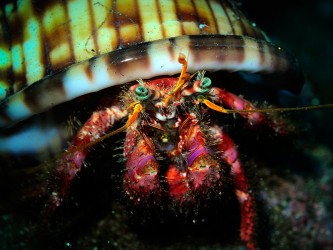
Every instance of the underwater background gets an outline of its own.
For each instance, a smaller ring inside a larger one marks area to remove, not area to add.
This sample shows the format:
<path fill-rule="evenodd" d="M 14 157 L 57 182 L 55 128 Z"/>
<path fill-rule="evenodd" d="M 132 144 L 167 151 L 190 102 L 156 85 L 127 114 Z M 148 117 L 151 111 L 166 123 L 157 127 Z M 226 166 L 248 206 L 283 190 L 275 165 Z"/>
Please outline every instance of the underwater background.
<path fill-rule="evenodd" d="M 301 117 L 299 129 L 307 127 L 304 137 L 298 139 L 305 157 L 300 157 L 292 177 L 296 182 L 281 181 L 281 186 L 276 190 L 288 195 L 278 194 L 280 205 L 272 204 L 272 212 L 281 209 L 282 217 L 290 219 L 291 224 L 284 229 L 283 219 L 276 219 L 275 224 L 271 229 L 276 230 L 273 237 L 276 243 L 271 245 L 271 249 L 333 249 L 333 218 L 332 214 L 333 202 L 332 198 L 333 192 L 333 135 L 332 131 L 333 125 L 333 110 L 331 108 L 312 111 Z M 265 30 L 273 42 L 288 50 L 297 57 L 302 67 L 306 78 L 306 83 L 301 94 L 301 102 L 307 103 L 311 105 L 333 103 L 333 97 L 333 1 L 329 0 L 309 1 L 264 1 L 242 1 L 249 16 L 261 27 Z M 302 168 L 310 162 L 309 168 Z M 259 6 L 265 11 L 259 11 Z"/>
<path fill-rule="evenodd" d="M 321 104 L 332 103 L 333 99 L 332 92 L 333 75 L 332 71 L 333 67 L 333 0 L 325 0 L 313 1 L 309 0 L 301 1 L 296 0 L 291 2 L 286 0 L 269 2 L 265 1 L 255 0 L 253 1 L 241 1 L 243 6 L 250 18 L 256 22 L 267 34 L 272 40 L 276 44 L 288 50 L 295 55 L 303 68 L 304 73 L 308 83 L 302 93 L 305 98 L 309 98 L 310 104 Z M 332 147 L 333 143 L 331 130 L 333 114 L 332 110 L 320 110 L 319 112 L 323 117 L 316 122 L 319 127 L 315 131 L 316 135 L 325 143 Z M 259 10 L 259 5 L 264 11 Z M 309 92 L 312 92 L 312 98 Z"/>
<path fill-rule="evenodd" d="M 38 213 L 43 207 L 43 203 L 39 200 L 20 203 L 17 190 L 33 187 L 26 179 L 23 185 L 22 179 L 1 166 L 0 171 L 0 250 L 23 249 L 244 249 L 238 238 L 238 211 L 232 208 L 219 211 L 220 202 L 214 206 L 212 210 L 202 210 L 199 219 L 190 219 L 183 224 L 178 221 L 167 213 L 159 218 L 158 212 L 147 215 L 146 211 L 127 207 L 122 202 L 110 200 L 117 190 L 112 184 L 108 184 L 110 173 L 101 172 L 99 177 L 94 170 L 88 170 L 80 176 L 81 183 L 76 183 L 73 189 L 73 201 L 64 206 L 60 214 L 46 231 L 41 230 Z M 321 249 L 328 250 L 333 248 L 333 108 L 297 111 L 286 114 L 291 120 L 296 119 L 297 131 L 288 138 L 277 140 L 258 140 L 255 147 L 249 142 L 245 142 L 239 146 L 242 151 L 242 161 L 246 161 L 245 165 L 252 167 L 251 175 L 258 201 L 258 212 L 260 219 L 258 231 L 259 245 L 260 249 L 297 249 L 304 250 Z M 333 0 L 274 1 L 254 0 L 252 1 L 237 1 L 245 14 L 264 30 L 274 43 L 294 54 L 299 61 L 305 73 L 306 81 L 298 105 L 313 105 L 333 103 Z"/>

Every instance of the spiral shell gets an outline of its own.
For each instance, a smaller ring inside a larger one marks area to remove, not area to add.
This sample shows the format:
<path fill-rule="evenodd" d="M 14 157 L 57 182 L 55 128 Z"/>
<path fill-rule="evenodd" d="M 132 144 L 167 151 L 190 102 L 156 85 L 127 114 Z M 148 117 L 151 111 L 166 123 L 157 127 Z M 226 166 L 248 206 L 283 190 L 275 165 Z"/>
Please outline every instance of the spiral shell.
<path fill-rule="evenodd" d="M 188 56 L 189 72 L 205 69 L 211 71 L 225 70 L 232 71 L 259 72 L 265 74 L 283 76 L 281 87 L 296 91 L 300 88 L 300 74 L 296 61 L 282 49 L 271 44 L 263 32 L 251 22 L 229 1 L 182 1 L 109 0 L 102 1 L 97 0 L 45 1 L 36 2 L 31 0 L 24 1 L 11 1 L 1 6 L 0 55 L 0 95 L 2 99 L 0 106 L 0 127 L 7 127 L 58 104 L 62 103 L 82 95 L 115 85 L 122 84 L 141 78 L 149 78 L 160 75 L 171 75 L 179 72 L 180 66 L 177 61 L 178 54 L 181 52 Z"/>

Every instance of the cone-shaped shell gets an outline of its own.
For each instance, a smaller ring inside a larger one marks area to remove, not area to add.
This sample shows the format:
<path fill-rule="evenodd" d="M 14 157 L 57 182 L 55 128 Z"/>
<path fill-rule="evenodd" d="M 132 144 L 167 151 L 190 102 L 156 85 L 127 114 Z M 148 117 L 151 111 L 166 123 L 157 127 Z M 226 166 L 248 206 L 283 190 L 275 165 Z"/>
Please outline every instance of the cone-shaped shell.
<path fill-rule="evenodd" d="M 5 127 L 45 110 L 53 106 L 87 93 L 142 78 L 149 78 L 160 75 L 169 75 L 178 73 L 181 66 L 177 61 L 178 54 L 182 52 L 188 57 L 190 73 L 199 70 L 215 71 L 222 70 L 256 72 L 268 74 L 287 75 L 286 80 L 281 86 L 294 90 L 299 89 L 299 85 L 294 79 L 299 79 L 299 73 L 295 61 L 281 49 L 268 42 L 264 33 L 251 22 L 229 1 L 213 1 L 161 0 L 157 1 L 143 0 L 104 0 L 38 1 L 26 0 L 24 1 L 8 1 L 2 4 L 0 11 L 1 28 L 0 33 L 0 100 L 0 126 Z"/>

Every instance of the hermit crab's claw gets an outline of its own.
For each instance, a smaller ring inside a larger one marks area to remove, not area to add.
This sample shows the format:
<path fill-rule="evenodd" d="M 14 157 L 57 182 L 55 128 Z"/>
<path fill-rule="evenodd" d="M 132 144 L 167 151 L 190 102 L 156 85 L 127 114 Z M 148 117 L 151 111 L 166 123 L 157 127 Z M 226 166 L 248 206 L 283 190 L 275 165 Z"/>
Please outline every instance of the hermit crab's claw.
<path fill-rule="evenodd" d="M 56 172 L 55 174 L 57 182 L 60 182 L 55 190 L 52 191 L 51 195 L 49 208 L 52 210 L 56 209 L 62 202 L 72 182 L 75 178 L 78 172 L 80 171 L 84 161 L 88 154 L 91 147 L 101 141 L 120 132 L 125 130 L 135 122 L 139 114 L 143 109 L 141 104 L 137 103 L 133 103 L 128 107 L 131 108 L 134 106 L 133 111 L 129 116 L 126 124 L 118 129 L 106 134 L 109 129 L 118 121 L 127 115 L 127 109 L 123 110 L 116 106 L 113 106 L 100 111 L 94 112 L 90 119 L 86 122 L 82 128 L 73 139 L 69 148 L 60 160 L 57 161 Z"/>
<path fill-rule="evenodd" d="M 188 153 L 187 159 L 188 167 L 188 178 L 190 182 L 191 186 L 193 192 L 199 194 L 207 195 L 211 189 L 215 187 L 215 185 L 219 183 L 220 179 L 220 175 L 219 173 L 220 167 L 219 165 L 208 152 L 206 144 L 206 140 L 201 129 L 198 125 L 188 127 L 185 133 L 186 140 L 185 149 Z"/>
<path fill-rule="evenodd" d="M 169 195 L 174 201 L 183 202 L 187 202 L 194 203 L 198 197 L 206 197 L 216 186 L 220 184 L 221 180 L 219 170 L 220 172 L 220 166 L 209 153 L 206 144 L 206 140 L 200 127 L 197 123 L 195 119 L 188 119 L 189 122 L 180 128 L 180 136 L 181 140 L 178 146 L 180 151 L 186 156 L 186 161 L 187 165 L 186 170 L 182 171 L 180 167 L 171 165 L 166 173 L 166 177 L 169 188 Z"/>
<path fill-rule="evenodd" d="M 142 202 L 147 203 L 148 198 L 154 201 L 160 196 L 161 192 L 158 173 L 159 165 L 154 156 L 155 148 L 151 139 L 147 137 L 134 128 L 130 126 L 127 131 L 126 139 L 124 147 L 124 155 L 127 160 L 126 165 L 127 171 L 124 178 L 124 187 L 126 192 L 135 204 Z"/>

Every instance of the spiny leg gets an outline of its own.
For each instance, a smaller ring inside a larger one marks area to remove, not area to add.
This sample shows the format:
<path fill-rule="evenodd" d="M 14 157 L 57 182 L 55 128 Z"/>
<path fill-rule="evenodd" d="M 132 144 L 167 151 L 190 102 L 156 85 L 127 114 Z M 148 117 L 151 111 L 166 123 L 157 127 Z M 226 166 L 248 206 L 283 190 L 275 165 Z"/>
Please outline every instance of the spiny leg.
<path fill-rule="evenodd" d="M 246 247 L 250 250 L 255 249 L 254 236 L 254 229 L 255 225 L 254 223 L 255 217 L 254 200 L 250 192 L 248 180 L 246 176 L 243 168 L 238 158 L 238 152 L 235 144 L 230 137 L 223 133 L 221 129 L 216 126 L 210 129 L 214 135 L 216 139 L 220 141 L 217 146 L 218 146 L 219 152 L 221 152 L 221 156 L 224 160 L 231 168 L 231 176 L 234 182 L 236 196 L 239 202 L 241 211 L 241 221 L 240 236 L 242 240 L 246 243 Z"/>
<path fill-rule="evenodd" d="M 250 125 L 266 125 L 272 129 L 280 135 L 286 135 L 290 131 L 290 127 L 281 119 L 271 119 L 265 114 L 270 113 L 279 112 L 284 110 L 288 110 L 288 108 L 284 109 L 285 108 L 263 108 L 265 109 L 256 108 L 251 102 L 232 93 L 222 89 L 218 88 L 212 88 L 209 93 L 208 98 L 212 100 L 214 103 L 210 102 L 208 99 L 202 98 L 198 101 L 205 103 L 204 104 L 210 108 L 216 111 L 224 113 L 237 113 L 246 119 L 247 119 Z M 224 105 L 226 108 L 219 106 L 220 105 Z"/>
<path fill-rule="evenodd" d="M 60 205 L 71 183 L 74 179 L 77 173 L 81 168 L 91 146 L 98 140 L 118 121 L 127 115 L 127 111 L 123 110 L 116 106 L 112 106 L 100 111 L 94 112 L 87 122 L 83 126 L 80 131 L 76 134 L 63 158 L 57 161 L 56 166 L 56 175 L 60 183 L 56 190 L 52 192 L 50 202 L 50 209 L 54 209 Z"/>

